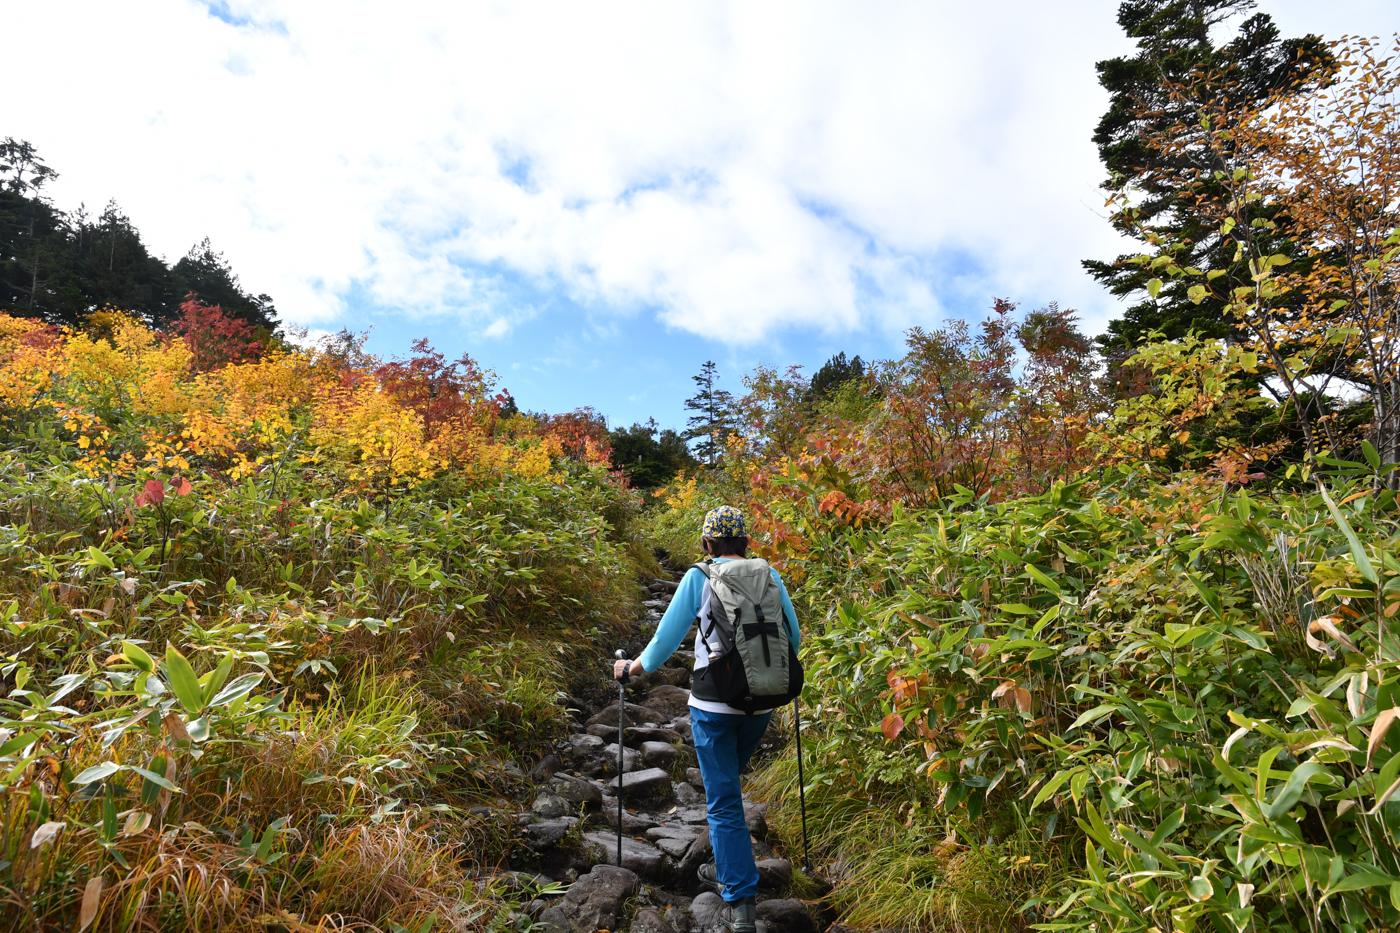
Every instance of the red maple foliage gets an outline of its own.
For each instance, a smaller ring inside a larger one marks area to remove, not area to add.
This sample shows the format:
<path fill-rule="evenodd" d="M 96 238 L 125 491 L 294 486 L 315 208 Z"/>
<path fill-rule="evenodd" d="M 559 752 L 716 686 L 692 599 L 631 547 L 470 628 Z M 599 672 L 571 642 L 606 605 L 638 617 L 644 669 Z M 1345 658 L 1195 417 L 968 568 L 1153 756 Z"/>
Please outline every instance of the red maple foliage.
<path fill-rule="evenodd" d="M 611 452 L 606 418 L 589 405 L 567 413 L 543 416 L 542 433 L 547 436 L 556 438 L 561 444 L 566 456 L 581 463 L 608 462 Z"/>
<path fill-rule="evenodd" d="M 230 364 L 255 361 L 260 358 L 266 348 L 264 340 L 250 323 L 227 313 L 218 305 L 206 305 L 191 295 L 180 305 L 181 315 L 174 325 L 174 330 L 187 344 L 193 355 L 191 366 L 195 372 L 206 372 Z"/>

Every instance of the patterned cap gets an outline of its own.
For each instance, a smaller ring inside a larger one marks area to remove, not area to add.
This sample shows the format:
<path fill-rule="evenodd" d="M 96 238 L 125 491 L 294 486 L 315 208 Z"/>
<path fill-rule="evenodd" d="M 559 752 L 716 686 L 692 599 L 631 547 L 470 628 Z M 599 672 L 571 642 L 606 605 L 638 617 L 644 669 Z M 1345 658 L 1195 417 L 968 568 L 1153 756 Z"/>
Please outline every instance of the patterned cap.
<path fill-rule="evenodd" d="M 702 527 L 702 537 L 708 538 L 737 537 L 747 536 L 744 517 L 740 511 L 728 505 L 724 505 L 711 510 L 706 514 Z"/>

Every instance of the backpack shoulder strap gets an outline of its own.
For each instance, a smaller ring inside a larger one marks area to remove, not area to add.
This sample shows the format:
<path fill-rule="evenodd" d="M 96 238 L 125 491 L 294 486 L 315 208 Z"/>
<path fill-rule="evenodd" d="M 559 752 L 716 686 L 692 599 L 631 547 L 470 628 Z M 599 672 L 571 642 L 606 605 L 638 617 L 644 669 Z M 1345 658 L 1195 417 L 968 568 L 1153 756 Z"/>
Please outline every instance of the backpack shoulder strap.
<path fill-rule="evenodd" d="M 708 644 L 710 635 L 714 632 L 714 623 L 713 619 L 698 618 L 697 621 L 700 626 L 700 638 Z M 714 562 L 712 558 L 707 558 L 702 561 L 691 564 L 692 569 L 698 569 L 705 577 L 708 582 L 711 578 L 710 572 Z M 708 620 L 709 624 L 709 632 L 705 632 L 705 625 Z M 714 599 L 713 592 L 710 599 Z M 713 613 L 713 607 L 711 607 L 711 613 Z"/>

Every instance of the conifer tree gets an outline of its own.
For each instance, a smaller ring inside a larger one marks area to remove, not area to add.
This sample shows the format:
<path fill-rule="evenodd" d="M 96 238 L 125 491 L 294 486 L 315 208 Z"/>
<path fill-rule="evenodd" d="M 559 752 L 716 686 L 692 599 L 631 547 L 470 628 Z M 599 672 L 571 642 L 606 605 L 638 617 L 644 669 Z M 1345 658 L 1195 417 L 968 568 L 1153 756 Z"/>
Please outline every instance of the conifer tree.
<path fill-rule="evenodd" d="M 697 375 L 692 377 L 698 388 L 696 395 L 685 401 L 686 410 L 696 412 L 687 419 L 688 429 L 682 436 L 687 442 L 694 442 L 694 450 L 699 459 L 712 466 L 722 457 L 728 437 L 735 432 L 734 400 L 732 394 L 715 386 L 719 378 L 714 361 L 706 361 Z"/>
<path fill-rule="evenodd" d="M 1140 222 L 1173 242 L 1189 242 L 1177 261 L 1186 266 L 1228 269 L 1239 265 L 1218 234 L 1217 202 L 1227 197 L 1224 187 L 1208 183 L 1214 166 L 1208 147 L 1192 140 L 1205 114 L 1241 114 L 1281 89 L 1303 90 L 1327 75 L 1330 58 L 1317 35 L 1283 40 L 1269 15 L 1259 13 L 1242 21 L 1231 40 L 1219 45 L 1212 36 L 1227 19 L 1253 10 L 1254 0 L 1128 0 L 1119 7 L 1118 22 L 1128 36 L 1137 40 L 1137 55 L 1098 62 L 1099 83 L 1111 94 L 1110 104 L 1093 137 L 1109 176 L 1102 186 L 1109 191 L 1129 187 L 1140 193 L 1133 218 L 1120 211 L 1113 221 L 1120 230 L 1140 235 Z M 1110 360 L 1122 360 L 1154 330 L 1174 339 L 1193 331 L 1210 338 L 1229 335 L 1221 301 L 1190 302 L 1184 285 L 1170 285 L 1149 299 L 1146 286 L 1157 272 L 1119 261 L 1085 260 L 1085 269 L 1118 297 L 1139 297 L 1099 340 Z"/>

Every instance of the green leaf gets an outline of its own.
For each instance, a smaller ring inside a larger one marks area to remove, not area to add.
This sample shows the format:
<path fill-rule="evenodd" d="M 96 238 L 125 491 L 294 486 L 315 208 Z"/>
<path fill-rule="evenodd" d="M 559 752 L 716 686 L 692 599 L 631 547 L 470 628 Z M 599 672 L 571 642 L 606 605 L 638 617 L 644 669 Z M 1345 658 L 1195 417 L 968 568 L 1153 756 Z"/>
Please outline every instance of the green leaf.
<path fill-rule="evenodd" d="M 1207 295 L 1207 290 L 1205 286 L 1197 284 L 1190 287 L 1187 291 L 1188 299 L 1194 304 L 1200 305 Z"/>
<path fill-rule="evenodd" d="M 1060 771 L 1045 784 L 1037 794 L 1032 803 L 1031 810 L 1033 810 L 1057 791 L 1071 776 L 1073 772 L 1069 771 Z"/>
<path fill-rule="evenodd" d="M 212 702 L 213 697 L 217 696 L 229 677 L 234 661 L 233 651 L 229 651 L 218 666 L 208 676 L 208 681 L 204 684 L 202 692 L 203 699 L 206 705 Z"/>
<path fill-rule="evenodd" d="M 140 792 L 140 801 L 142 805 L 148 806 L 154 804 L 159 796 L 160 786 L 147 778 L 142 784 Z M 150 760 L 149 769 L 142 770 L 143 774 L 148 773 L 163 774 L 166 767 L 166 758 L 162 755 L 156 755 Z"/>
<path fill-rule="evenodd" d="M 1032 636 L 1038 636 L 1044 627 L 1059 616 L 1061 605 L 1056 605 L 1047 611 L 1037 622 L 1032 631 Z"/>
<path fill-rule="evenodd" d="M 210 700 L 209 705 L 215 707 L 224 706 L 247 694 L 259 684 L 264 677 L 263 673 L 249 673 L 235 679 L 219 693 Z"/>
<path fill-rule="evenodd" d="M 1163 286 L 1163 281 L 1159 278 L 1153 278 L 1147 282 L 1146 289 L 1151 297 L 1155 298 L 1158 294 Z"/>
<path fill-rule="evenodd" d="M 1116 704 L 1101 704 L 1089 710 L 1082 714 L 1070 725 L 1069 729 L 1073 729 L 1078 728 L 1089 722 L 1097 720 L 1107 714 L 1119 711 L 1120 707 Z"/>
<path fill-rule="evenodd" d="M 1251 647 L 1257 650 L 1264 651 L 1268 650 L 1267 644 L 1259 632 L 1239 626 L 1231 626 L 1229 630 L 1231 634 Z"/>
<path fill-rule="evenodd" d="M 155 672 L 155 662 L 147 652 L 139 646 L 129 641 L 124 641 L 121 654 L 127 661 L 148 674 Z"/>
<path fill-rule="evenodd" d="M 257 848 L 253 853 L 253 857 L 261 861 L 266 861 L 269 855 L 277 833 L 288 822 L 288 817 L 282 817 L 270 824 L 265 831 Z"/>
<path fill-rule="evenodd" d="M 1265 815 L 1271 820 L 1276 820 L 1293 808 L 1301 797 L 1308 781 L 1315 775 L 1327 773 L 1327 769 L 1322 765 L 1312 761 L 1301 764 L 1291 772 L 1287 781 L 1276 798 L 1265 810 Z"/>
<path fill-rule="evenodd" d="M 91 545 L 88 549 L 89 557 L 92 563 L 110 569 L 115 569 L 115 565 L 109 556 L 103 550 Z"/>
<path fill-rule="evenodd" d="M 127 769 L 142 776 L 146 781 L 157 786 L 174 792 L 180 792 L 180 788 L 167 780 L 161 775 L 149 770 L 132 765 L 134 766 L 127 766 Z"/>
<path fill-rule="evenodd" d="M 1354 560 L 1359 571 L 1366 580 L 1374 584 L 1379 583 L 1377 575 L 1362 544 L 1354 530 L 1331 497 L 1325 485 L 1319 485 L 1319 490 L 1334 521 L 1341 528 L 1349 543 Z"/>
<path fill-rule="evenodd" d="M 1037 610 L 1027 605 L 1018 603 L 999 604 L 998 609 L 1003 612 L 1018 615 L 1032 615 L 1036 614 Z"/>
<path fill-rule="evenodd" d="M 1380 456 L 1374 447 L 1369 441 L 1363 440 L 1361 445 L 1363 454 L 1373 469 L 1379 470 L 1381 465 Z"/>
<path fill-rule="evenodd" d="M 1397 883 L 1397 879 L 1387 874 L 1369 870 L 1364 870 L 1358 873 L 1346 876 L 1334 885 L 1328 886 L 1328 893 L 1339 892 L 1382 886 L 1390 886 Z"/>
<path fill-rule="evenodd" d="M 1033 564 L 1027 563 L 1025 567 L 1026 572 L 1036 581 L 1057 595 L 1061 593 L 1061 586 Z"/>
<path fill-rule="evenodd" d="M 122 770 L 124 767 L 114 762 L 109 761 L 88 768 L 78 774 L 73 780 L 73 785 L 81 787 L 102 780 Z"/>
<path fill-rule="evenodd" d="M 118 829 L 116 804 L 109 794 L 103 797 L 102 814 L 102 828 L 101 837 L 105 843 L 110 843 L 116 839 Z"/>
<path fill-rule="evenodd" d="M 170 684 L 181 704 L 189 714 L 198 714 L 204 707 L 202 690 L 197 676 L 187 660 L 174 648 L 173 644 L 168 644 L 165 660 Z"/>
<path fill-rule="evenodd" d="M 1217 592 L 1195 574 L 1191 574 L 1187 576 L 1193 586 L 1201 596 L 1203 600 L 1217 618 L 1224 620 L 1223 612 L 1220 598 Z"/>
<path fill-rule="evenodd" d="M 0 757 L 9 756 L 33 744 L 42 733 L 38 731 L 31 731 L 12 737 L 0 746 Z"/>

